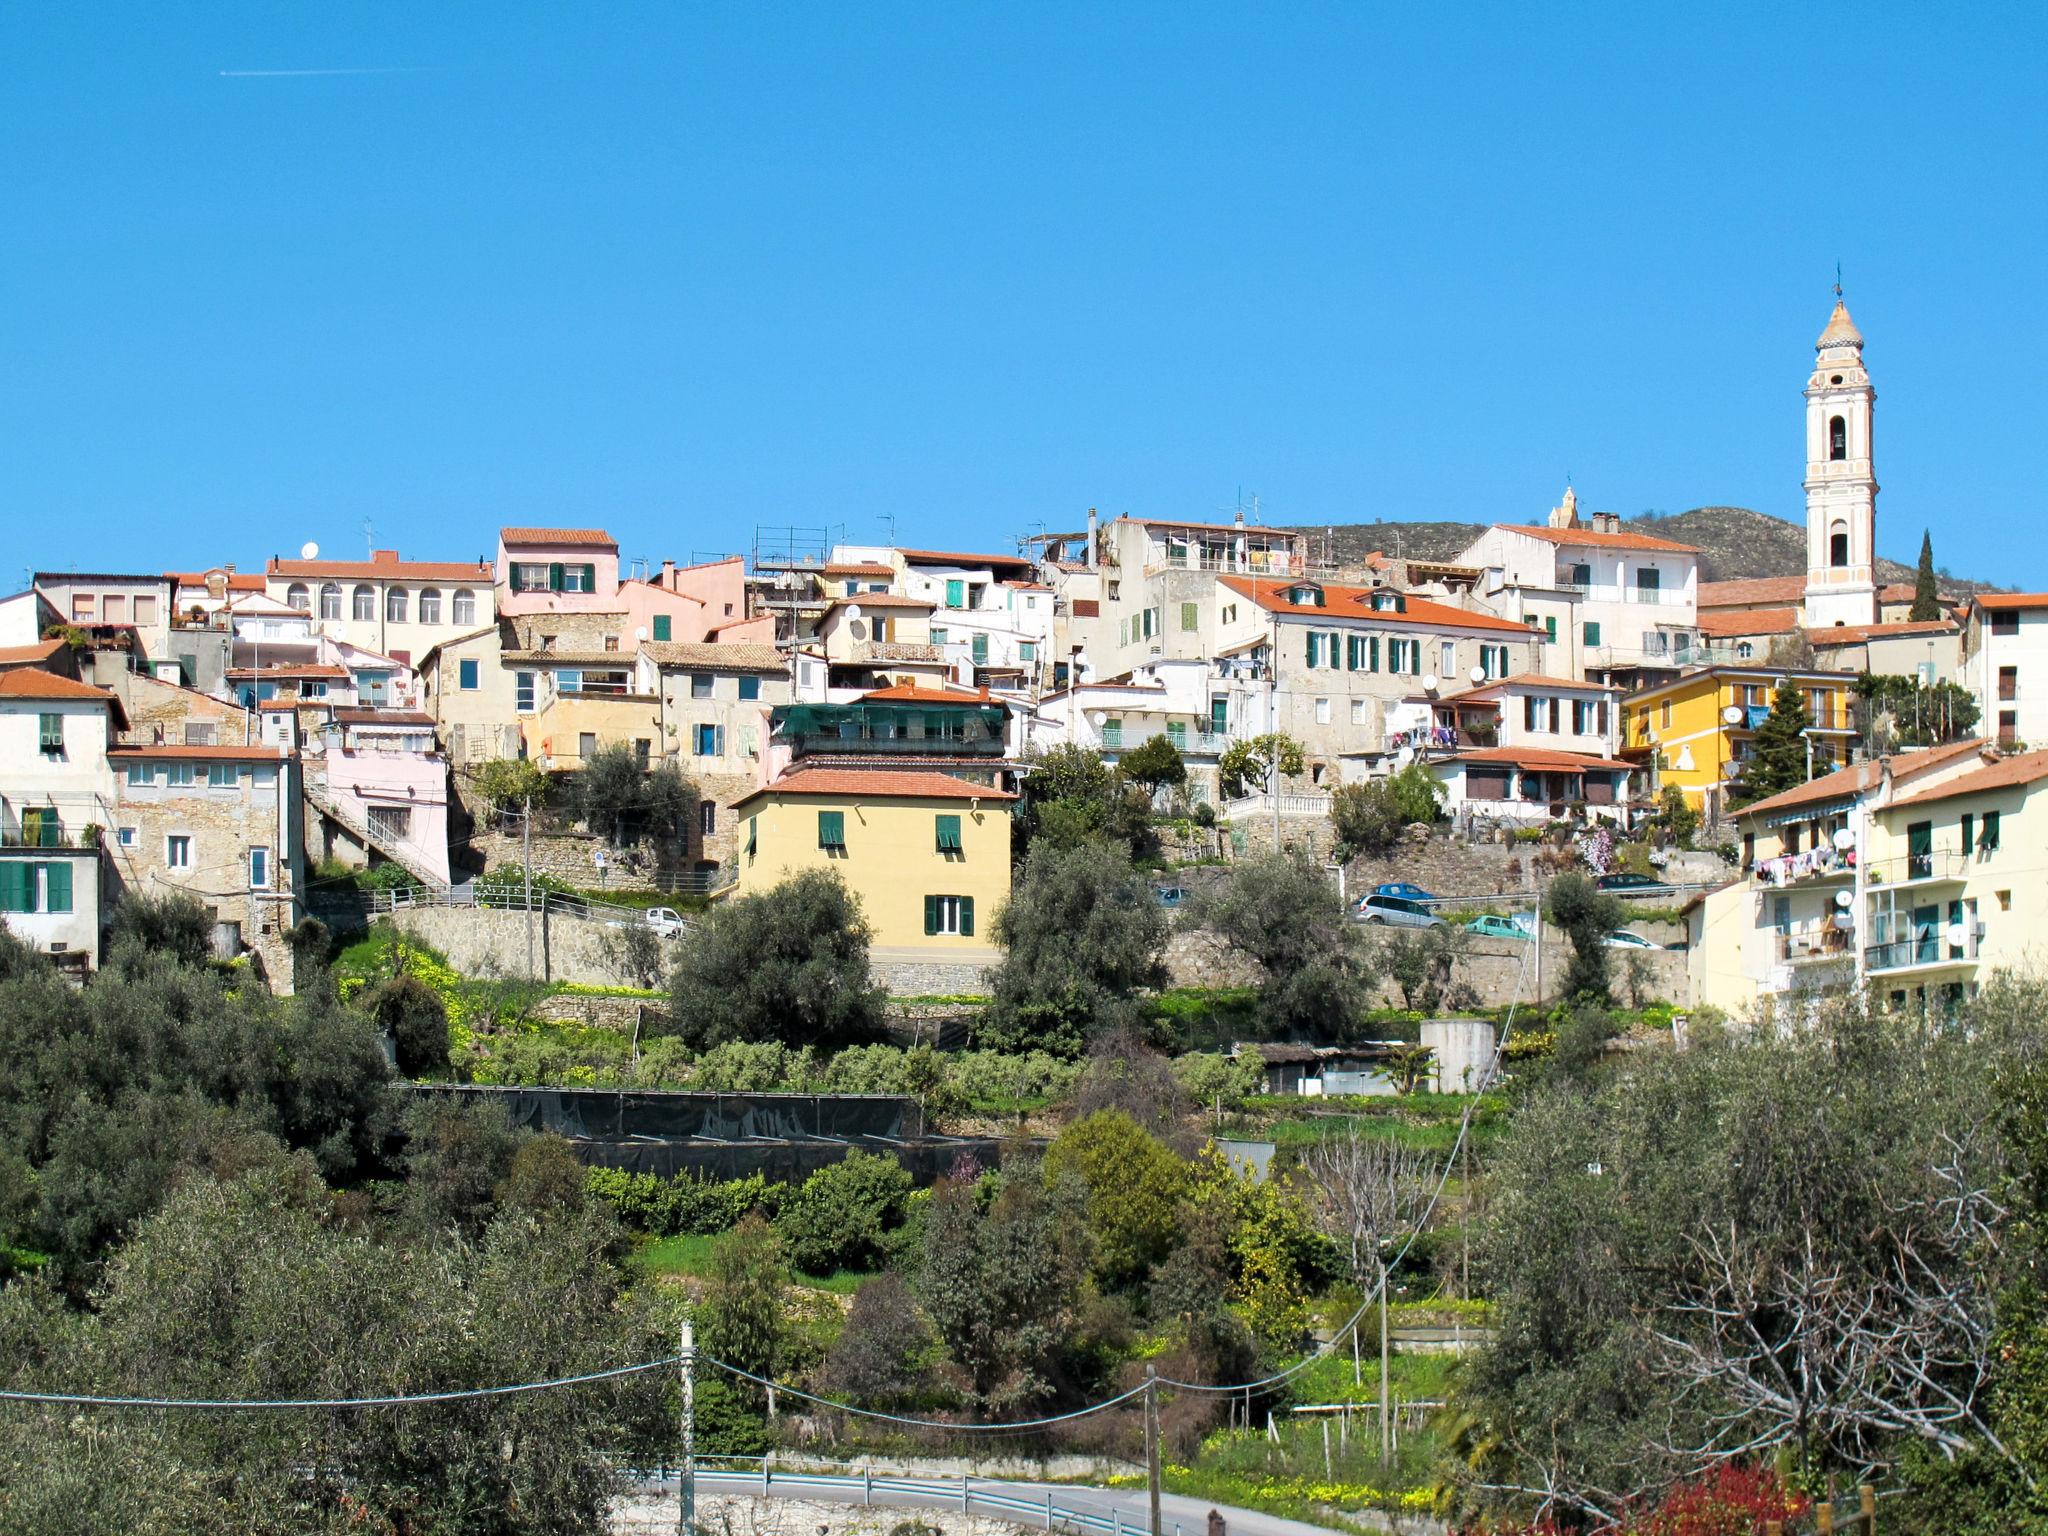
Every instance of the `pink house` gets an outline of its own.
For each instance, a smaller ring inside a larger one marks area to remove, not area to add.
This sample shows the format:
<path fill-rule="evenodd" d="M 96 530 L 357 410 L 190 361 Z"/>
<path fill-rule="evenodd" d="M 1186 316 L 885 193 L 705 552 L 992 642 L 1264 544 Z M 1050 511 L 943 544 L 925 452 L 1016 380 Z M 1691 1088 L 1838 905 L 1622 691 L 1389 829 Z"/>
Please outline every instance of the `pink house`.
<path fill-rule="evenodd" d="M 497 554 L 497 611 L 500 616 L 521 616 L 551 613 L 606 613 L 618 611 L 619 563 L 617 543 L 601 529 L 502 527 Z"/>
<path fill-rule="evenodd" d="M 416 711 L 343 707 L 334 709 L 319 754 L 309 754 L 305 788 L 307 799 L 320 817 L 326 846 L 314 852 L 339 855 L 349 863 L 373 849 L 433 887 L 449 884 L 447 762 L 436 746 L 432 717 Z"/>

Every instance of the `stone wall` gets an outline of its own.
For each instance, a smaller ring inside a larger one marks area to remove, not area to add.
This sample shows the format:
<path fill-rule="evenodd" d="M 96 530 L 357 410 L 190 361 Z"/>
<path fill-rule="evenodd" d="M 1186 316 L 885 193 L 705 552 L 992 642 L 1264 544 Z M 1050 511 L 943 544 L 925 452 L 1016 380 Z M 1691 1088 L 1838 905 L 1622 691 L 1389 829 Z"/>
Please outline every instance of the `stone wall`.
<path fill-rule="evenodd" d="M 601 891 L 608 885 L 622 889 L 648 889 L 654 884 L 654 878 L 688 866 L 687 852 L 672 843 L 662 848 L 649 838 L 627 848 L 613 848 L 603 839 L 584 832 L 537 833 L 531 840 L 532 866 L 536 874 L 545 874 L 579 888 Z M 517 831 L 477 830 L 470 840 L 486 871 L 522 865 L 522 840 Z M 607 866 L 601 871 L 596 860 L 602 849 Z"/>
<path fill-rule="evenodd" d="M 528 914 L 483 908 L 421 906 L 393 911 L 393 924 L 444 954 L 455 969 L 466 976 L 524 978 L 528 975 Z M 534 980 L 608 986 L 620 984 L 621 978 L 605 958 L 602 945 L 607 931 L 605 924 L 546 911 L 532 914 Z"/>
<path fill-rule="evenodd" d="M 538 1019 L 607 1029 L 629 1034 L 642 1022 L 643 1010 L 666 1011 L 666 999 L 659 995 L 648 997 L 606 996 L 569 993 L 544 998 L 532 1011 Z"/>

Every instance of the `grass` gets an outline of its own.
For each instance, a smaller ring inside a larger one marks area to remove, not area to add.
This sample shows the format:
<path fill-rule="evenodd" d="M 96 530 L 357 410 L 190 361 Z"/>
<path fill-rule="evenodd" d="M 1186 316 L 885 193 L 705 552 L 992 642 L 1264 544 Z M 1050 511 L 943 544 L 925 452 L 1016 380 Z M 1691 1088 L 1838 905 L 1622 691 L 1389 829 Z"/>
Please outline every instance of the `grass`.
<path fill-rule="evenodd" d="M 637 1243 L 627 1262 L 629 1269 L 642 1278 L 658 1280 L 707 1275 L 719 1234 L 680 1234 L 672 1236 L 646 1239 Z M 822 1277 L 797 1272 L 793 1276 L 794 1283 L 805 1288 L 843 1296 L 852 1295 L 870 1275 L 843 1269 Z"/>

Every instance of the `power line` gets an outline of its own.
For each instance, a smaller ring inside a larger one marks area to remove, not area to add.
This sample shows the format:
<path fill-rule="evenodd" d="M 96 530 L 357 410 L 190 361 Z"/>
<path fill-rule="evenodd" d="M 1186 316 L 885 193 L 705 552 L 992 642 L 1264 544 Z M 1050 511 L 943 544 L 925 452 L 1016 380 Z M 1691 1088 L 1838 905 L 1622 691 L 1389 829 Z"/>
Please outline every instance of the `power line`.
<path fill-rule="evenodd" d="M 499 1386 L 431 1393 L 358 1398 L 261 1400 L 239 1399 L 182 1399 L 29 1392 L 0 1389 L 0 1401 L 84 1407 L 235 1411 L 316 1409 L 329 1410 L 398 1407 L 500 1397 L 583 1385 L 657 1370 L 681 1363 L 678 1355 L 587 1374 Z"/>

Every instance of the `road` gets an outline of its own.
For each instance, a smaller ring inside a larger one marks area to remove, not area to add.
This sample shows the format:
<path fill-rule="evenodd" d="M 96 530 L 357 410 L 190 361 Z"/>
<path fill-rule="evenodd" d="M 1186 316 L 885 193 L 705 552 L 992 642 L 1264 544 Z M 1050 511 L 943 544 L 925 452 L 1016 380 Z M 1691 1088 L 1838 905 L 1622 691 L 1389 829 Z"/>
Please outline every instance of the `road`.
<path fill-rule="evenodd" d="M 1139 1536 L 1149 1528 L 1147 1490 L 976 1478 L 966 1480 L 967 1513 L 1028 1526 Z M 759 1471 L 698 1473 L 699 1495 L 766 1496 L 855 1505 L 872 1504 L 892 1508 L 962 1510 L 963 1480 L 875 1474 L 871 1482 L 858 1475 L 776 1472 L 765 1481 Z M 1206 1536 L 1210 1510 L 1219 1508 L 1232 1536 L 1330 1536 L 1327 1527 L 1169 1493 L 1162 1495 L 1162 1519 L 1166 1536 Z M 676 1478 L 646 1479 L 634 1487 L 636 1496 L 675 1500 Z"/>

